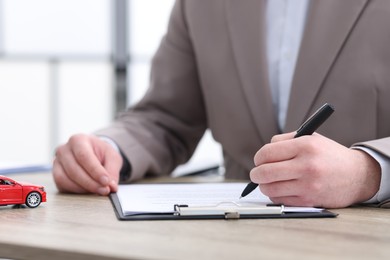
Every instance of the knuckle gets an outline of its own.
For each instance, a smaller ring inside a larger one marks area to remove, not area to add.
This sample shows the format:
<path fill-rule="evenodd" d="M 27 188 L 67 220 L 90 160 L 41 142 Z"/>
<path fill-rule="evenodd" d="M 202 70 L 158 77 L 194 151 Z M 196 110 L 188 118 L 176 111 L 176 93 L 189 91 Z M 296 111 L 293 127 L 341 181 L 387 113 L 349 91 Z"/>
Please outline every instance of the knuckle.
<path fill-rule="evenodd" d="M 60 147 L 59 145 L 55 151 L 55 156 L 58 157 L 62 157 L 65 152 L 66 148 L 65 145 L 60 145 Z"/>
<path fill-rule="evenodd" d="M 302 136 L 301 139 L 305 146 L 305 148 L 309 153 L 314 154 L 315 154 L 318 148 L 318 143 L 313 136 Z"/>
<path fill-rule="evenodd" d="M 287 138 L 287 134 L 280 134 L 272 136 L 270 143 L 278 142 L 284 140 L 288 139 Z"/>
<path fill-rule="evenodd" d="M 317 181 L 313 182 L 311 182 L 308 186 L 308 190 L 310 191 L 309 193 L 314 195 L 315 194 L 319 194 L 322 190 L 323 186 L 321 182 Z"/>
<path fill-rule="evenodd" d="M 94 165 L 90 165 L 89 171 L 90 169 L 90 174 L 93 176 L 100 176 L 101 172 L 101 170 L 100 165 L 92 164 Z"/>
<path fill-rule="evenodd" d="M 68 141 L 70 143 L 68 144 L 73 144 L 77 143 L 80 139 L 80 136 L 78 135 L 74 135 L 70 137 Z"/>
<path fill-rule="evenodd" d="M 263 178 L 262 179 L 261 167 L 259 166 L 260 167 L 253 168 L 250 172 L 250 177 L 251 181 L 255 182 L 256 183 L 261 183 Z"/>
<path fill-rule="evenodd" d="M 313 141 L 315 140 L 310 139 L 309 143 L 308 141 L 308 146 L 311 153 L 315 154 L 318 148 L 318 144 L 315 142 Z"/>
<path fill-rule="evenodd" d="M 74 152 L 74 154 L 78 161 L 83 162 L 85 162 L 88 158 L 88 152 L 84 149 L 76 149 Z"/>
<path fill-rule="evenodd" d="M 272 136 L 270 143 L 271 141 L 271 143 L 276 142 L 279 140 L 279 136 L 277 135 L 273 135 L 275 136 Z"/>
<path fill-rule="evenodd" d="M 86 135 L 84 134 L 76 134 L 72 136 L 69 139 L 69 144 L 74 145 L 80 144 L 79 143 L 84 141 L 86 139 Z"/>
<path fill-rule="evenodd" d="M 319 164 L 314 160 L 309 160 L 305 165 L 305 173 L 306 171 L 308 175 L 309 173 L 311 177 L 315 178 L 320 176 L 321 172 L 321 168 Z"/>

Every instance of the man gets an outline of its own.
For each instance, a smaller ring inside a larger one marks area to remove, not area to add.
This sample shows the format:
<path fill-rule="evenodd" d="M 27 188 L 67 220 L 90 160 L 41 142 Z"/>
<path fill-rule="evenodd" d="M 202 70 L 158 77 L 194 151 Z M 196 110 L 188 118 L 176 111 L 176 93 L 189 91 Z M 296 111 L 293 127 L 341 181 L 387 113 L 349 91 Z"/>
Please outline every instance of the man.
<path fill-rule="evenodd" d="M 167 32 L 153 60 L 150 89 L 140 103 L 123 114 L 111 126 L 92 135 L 75 135 L 64 145 L 57 149 L 53 172 L 58 189 L 63 192 L 94 193 L 105 195 L 117 189 L 118 180 L 129 182 L 147 175 L 167 174 L 190 157 L 206 128 L 210 128 L 215 139 L 222 144 L 227 178 L 249 178 L 259 185 L 260 189 L 275 202 L 289 205 L 318 206 L 333 208 L 343 207 L 362 202 L 378 203 L 390 198 L 389 166 L 390 144 L 390 75 L 387 70 L 390 66 L 390 35 L 386 26 L 390 21 L 390 4 L 387 0 L 269 1 L 176 1 Z M 294 139 L 294 130 L 313 112 L 325 102 L 331 103 L 337 110 L 321 127 L 319 133 Z"/>

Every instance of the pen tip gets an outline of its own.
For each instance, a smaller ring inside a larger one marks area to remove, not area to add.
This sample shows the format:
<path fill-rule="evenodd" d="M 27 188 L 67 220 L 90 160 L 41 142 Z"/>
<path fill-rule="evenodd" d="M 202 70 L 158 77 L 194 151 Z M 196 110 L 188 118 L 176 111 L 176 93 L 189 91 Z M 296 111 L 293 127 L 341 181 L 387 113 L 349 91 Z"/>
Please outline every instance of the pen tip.
<path fill-rule="evenodd" d="M 241 199 L 243 197 L 241 196 L 238 198 Z"/>

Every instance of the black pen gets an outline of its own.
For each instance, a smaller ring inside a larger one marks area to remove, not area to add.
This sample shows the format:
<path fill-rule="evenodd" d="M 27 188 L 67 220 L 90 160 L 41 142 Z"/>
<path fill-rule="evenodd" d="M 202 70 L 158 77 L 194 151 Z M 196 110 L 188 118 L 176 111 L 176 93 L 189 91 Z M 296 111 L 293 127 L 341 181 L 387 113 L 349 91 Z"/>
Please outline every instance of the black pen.
<path fill-rule="evenodd" d="M 314 133 L 330 116 L 334 111 L 334 110 L 333 106 L 327 103 L 321 107 L 311 116 L 300 126 L 296 133 L 294 137 L 295 138 L 306 135 L 310 135 Z M 259 185 L 256 183 L 250 182 L 245 188 L 242 193 L 240 197 L 241 200 L 241 198 L 246 196 L 252 192 Z"/>

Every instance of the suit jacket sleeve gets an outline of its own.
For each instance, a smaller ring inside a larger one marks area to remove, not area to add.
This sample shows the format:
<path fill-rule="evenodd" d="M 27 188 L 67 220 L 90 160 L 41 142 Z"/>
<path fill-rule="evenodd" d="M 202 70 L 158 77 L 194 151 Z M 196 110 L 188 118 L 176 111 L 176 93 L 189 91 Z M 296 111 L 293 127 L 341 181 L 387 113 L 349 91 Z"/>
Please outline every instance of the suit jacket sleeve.
<path fill-rule="evenodd" d="M 159 48 L 152 61 L 151 78 L 149 89 L 144 98 L 137 104 L 123 113 L 119 117 L 110 127 L 97 131 L 96 134 L 109 137 L 118 144 L 120 149 L 130 162 L 132 168 L 130 177 L 127 181 L 131 181 L 142 178 L 146 173 L 154 175 L 170 173 L 176 165 L 183 163 L 190 158 L 206 128 L 206 119 L 203 101 L 198 78 L 194 54 L 185 24 L 185 15 L 182 11 L 182 5 L 185 1 L 177 1 L 172 12 L 167 32 L 161 43 Z"/>
<path fill-rule="evenodd" d="M 390 191 L 389 183 L 390 177 L 390 137 L 386 137 L 388 138 L 383 138 L 375 140 L 364 142 L 357 143 L 352 146 L 355 147 L 363 147 L 363 150 L 367 152 L 375 159 L 380 163 L 382 173 L 380 188 L 378 192 L 374 197 L 374 198 L 369 201 L 375 203 L 374 201 L 370 201 L 374 199 L 380 204 L 376 204 L 380 207 L 384 207 L 389 208 L 390 206 L 390 195 L 389 197 Z"/>
<path fill-rule="evenodd" d="M 381 154 L 389 158 L 390 160 L 390 137 L 385 137 L 387 138 L 383 138 L 375 140 L 357 143 L 353 145 L 355 146 L 361 146 L 366 147 L 372 149 Z"/>

